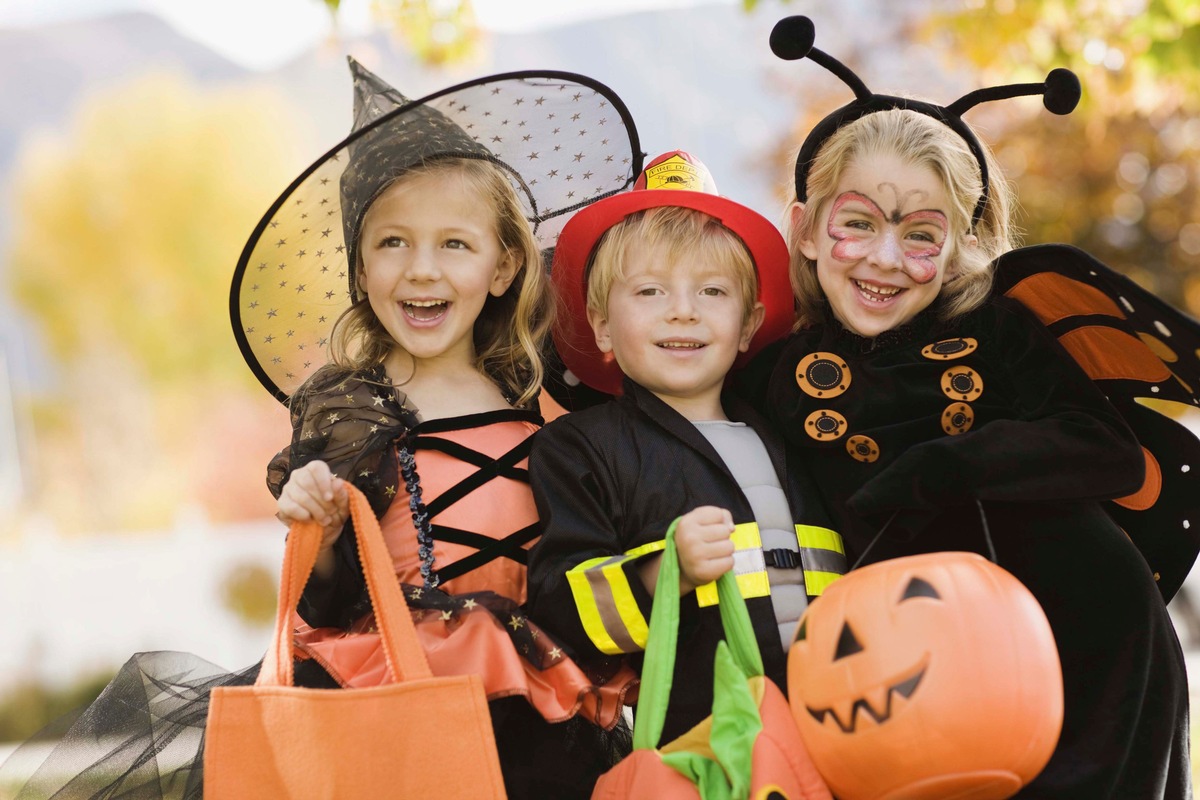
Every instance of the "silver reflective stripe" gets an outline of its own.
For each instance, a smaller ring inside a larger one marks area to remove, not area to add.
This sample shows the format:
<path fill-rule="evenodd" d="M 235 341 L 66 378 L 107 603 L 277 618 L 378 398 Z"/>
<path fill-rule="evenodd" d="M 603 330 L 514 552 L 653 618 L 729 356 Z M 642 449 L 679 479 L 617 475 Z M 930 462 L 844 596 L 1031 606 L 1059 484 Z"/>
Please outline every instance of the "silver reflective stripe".
<path fill-rule="evenodd" d="M 762 549 L 760 548 L 752 548 L 754 549 L 736 550 L 734 554 L 734 574 L 739 575 L 763 571 L 767 568 L 766 567 Z"/>
<path fill-rule="evenodd" d="M 831 550 L 811 548 L 802 548 L 801 552 L 804 570 L 809 571 L 831 572 L 842 574 L 846 573 L 846 558 L 844 554 Z"/>

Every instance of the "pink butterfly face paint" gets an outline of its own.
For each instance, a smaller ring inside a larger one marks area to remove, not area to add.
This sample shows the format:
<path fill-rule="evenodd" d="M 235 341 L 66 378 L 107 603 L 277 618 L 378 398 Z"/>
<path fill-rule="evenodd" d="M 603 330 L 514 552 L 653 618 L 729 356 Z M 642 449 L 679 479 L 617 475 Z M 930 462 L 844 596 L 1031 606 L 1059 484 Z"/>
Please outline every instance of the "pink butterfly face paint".
<path fill-rule="evenodd" d="M 837 321 L 861 336 L 872 337 L 905 323 L 930 306 L 942 291 L 948 268 L 946 246 L 953 234 L 948 215 L 950 202 L 941 179 L 930 169 L 889 152 L 873 152 L 858 156 L 847 164 L 828 205 L 821 212 L 825 228 L 804 244 L 806 256 L 814 261 L 819 285 Z"/>
<path fill-rule="evenodd" d="M 885 268 L 902 269 L 917 285 L 927 284 L 937 276 L 938 267 L 934 259 L 942 252 L 947 232 L 947 217 L 938 210 L 921 209 L 902 214 L 904 206 L 925 193 L 919 190 L 910 190 L 901 197 L 896 184 L 884 183 L 879 186 L 881 191 L 891 190 L 895 203 L 890 212 L 886 212 L 866 194 L 858 191 L 843 192 L 833 202 L 827 224 L 827 233 L 835 242 L 831 250 L 832 257 L 844 263 L 851 263 L 874 257 L 874 261 Z"/>

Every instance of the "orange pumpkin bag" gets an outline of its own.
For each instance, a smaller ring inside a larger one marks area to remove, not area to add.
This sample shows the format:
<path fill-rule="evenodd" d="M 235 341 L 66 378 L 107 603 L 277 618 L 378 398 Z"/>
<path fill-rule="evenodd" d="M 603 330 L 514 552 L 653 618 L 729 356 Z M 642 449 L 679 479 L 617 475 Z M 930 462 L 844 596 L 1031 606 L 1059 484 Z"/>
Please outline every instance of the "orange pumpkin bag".
<path fill-rule="evenodd" d="M 824 778 L 842 800 L 938 800 L 948 797 L 993 800 L 1011 797 L 1040 773 L 1058 744 L 1064 708 L 1061 665 L 1052 629 L 1037 599 L 1016 577 L 998 565 L 982 504 L 976 501 L 992 562 L 972 552 L 935 552 L 880 561 L 851 571 L 830 585 L 802 616 L 788 658 L 789 701 L 800 732 Z"/>
<path fill-rule="evenodd" d="M 216 688 L 211 695 L 204 758 L 204 797 L 209 800 L 253 797 L 262 800 L 435 797 L 456 800 L 504 799 L 505 793 L 484 688 L 478 675 L 433 677 L 401 592 L 378 523 L 364 495 L 347 484 L 359 552 L 393 683 L 371 688 L 330 690 L 293 687 L 293 648 L 291 615 L 314 566 L 322 534 L 316 523 L 294 524 L 287 539 L 273 642 L 264 659 L 260 674 L 254 686 Z"/>
<path fill-rule="evenodd" d="M 726 639 L 718 645 L 715 662 L 713 714 L 682 736 L 659 749 L 673 677 L 679 621 L 679 570 L 673 524 L 668 532 L 655 593 L 634 727 L 634 751 L 598 781 L 591 800 L 624 800 L 628 798 L 674 800 L 832 800 L 830 793 L 809 757 L 782 692 L 765 675 L 748 612 L 732 571 L 717 581 L 720 612 Z"/>

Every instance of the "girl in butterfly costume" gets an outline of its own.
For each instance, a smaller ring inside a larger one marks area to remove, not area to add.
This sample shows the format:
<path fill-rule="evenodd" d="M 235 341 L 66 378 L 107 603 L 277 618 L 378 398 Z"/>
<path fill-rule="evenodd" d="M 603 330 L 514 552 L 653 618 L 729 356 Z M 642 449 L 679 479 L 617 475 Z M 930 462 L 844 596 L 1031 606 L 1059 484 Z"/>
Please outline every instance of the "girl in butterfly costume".
<path fill-rule="evenodd" d="M 1010 251 L 1009 197 L 990 155 L 959 115 L 979 101 L 1043 93 L 1048 110 L 1068 114 L 1080 96 L 1075 75 L 1056 69 L 1045 83 L 978 91 L 947 107 L 873 93 L 846 67 L 814 47 L 811 21 L 797 16 L 777 24 L 771 46 L 782 58 L 810 58 L 840 76 L 858 99 L 828 116 L 808 136 L 796 161 L 796 202 L 789 210 L 792 275 L 798 310 L 798 332 L 768 348 L 742 376 L 744 392 L 762 403 L 809 465 L 844 536 L 848 555 L 872 561 L 924 552 L 976 549 L 984 540 L 975 500 L 983 504 L 1000 564 L 1026 584 L 1046 610 L 1061 655 L 1066 715 L 1057 749 L 1043 772 L 1017 796 L 1035 798 L 1190 798 L 1187 686 L 1183 658 L 1163 601 L 1176 590 L 1196 557 L 1197 539 L 1189 531 L 1195 491 L 1180 493 L 1197 444 L 1177 445 L 1183 429 L 1131 401 L 1136 394 L 1194 401 L 1190 390 L 1200 375 L 1174 376 L 1137 334 L 1139 320 L 1120 304 L 1156 311 L 1179 338 L 1197 336 L 1197 325 L 1142 293 L 1078 250 L 1059 246 Z"/>

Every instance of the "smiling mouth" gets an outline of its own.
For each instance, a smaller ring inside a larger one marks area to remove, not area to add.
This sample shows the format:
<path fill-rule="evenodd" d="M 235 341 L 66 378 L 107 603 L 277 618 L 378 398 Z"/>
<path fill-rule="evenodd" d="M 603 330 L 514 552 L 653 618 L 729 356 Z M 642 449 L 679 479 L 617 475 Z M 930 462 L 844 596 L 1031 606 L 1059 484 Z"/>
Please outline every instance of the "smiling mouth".
<path fill-rule="evenodd" d="M 894 698 L 898 695 L 906 700 L 910 698 L 925 674 L 925 667 L 921 667 L 916 674 L 905 680 L 888 688 L 884 708 L 876 710 L 865 698 L 856 700 L 850 708 L 848 721 L 844 722 L 833 708 L 815 709 L 805 706 L 810 715 L 819 723 L 823 724 L 830 716 L 844 734 L 856 731 L 860 711 L 874 720 L 877 725 L 887 721 L 897 707 Z"/>
<path fill-rule="evenodd" d="M 437 319 L 446 313 L 449 303 L 443 300 L 413 300 L 411 301 L 403 301 L 401 305 L 405 313 L 409 318 L 419 321 L 431 321 Z"/>
<path fill-rule="evenodd" d="M 874 286 L 861 281 L 851 279 L 863 298 L 869 302 L 878 303 L 885 303 L 893 299 L 906 290 L 898 287 Z"/>
<path fill-rule="evenodd" d="M 699 342 L 690 342 L 668 341 L 666 342 L 659 342 L 656 346 L 661 348 L 675 350 L 697 350 L 707 346 Z"/>

